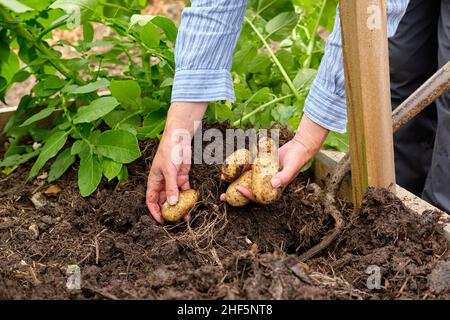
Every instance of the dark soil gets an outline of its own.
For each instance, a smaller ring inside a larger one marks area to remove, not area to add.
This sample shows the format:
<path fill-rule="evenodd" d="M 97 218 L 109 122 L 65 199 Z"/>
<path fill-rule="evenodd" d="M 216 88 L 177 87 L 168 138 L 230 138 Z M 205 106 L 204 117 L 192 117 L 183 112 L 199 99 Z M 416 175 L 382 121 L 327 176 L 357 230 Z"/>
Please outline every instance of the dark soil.
<path fill-rule="evenodd" d="M 270 206 L 252 205 L 239 209 L 222 204 L 218 197 L 227 187 L 219 181 L 220 170 L 218 166 L 194 165 L 191 172 L 191 185 L 202 193 L 202 201 L 195 210 L 190 224 L 159 226 L 149 215 L 145 205 L 146 176 L 157 145 L 157 141 L 149 141 L 142 145 L 145 157 L 129 167 L 130 180 L 118 187 L 113 183 L 103 182 L 99 190 L 88 199 L 81 198 L 76 187 L 76 169 L 71 170 L 57 184 L 62 192 L 55 194 L 44 194 L 50 186 L 42 179 L 25 183 L 29 167 L 20 168 L 10 176 L 0 175 L 0 299 L 33 299 L 52 298 L 75 299 L 355 299 L 450 299 L 450 259 L 445 238 L 436 214 L 430 212 L 421 218 L 406 208 L 398 198 L 384 190 L 369 190 L 359 218 L 350 222 L 335 244 L 320 256 L 303 265 L 296 256 L 319 242 L 333 226 L 333 220 L 325 216 L 322 206 L 311 189 L 307 175 L 301 175 L 286 189 L 281 200 Z M 69 290 L 66 286 L 68 265 L 77 265 L 81 268 L 82 290 Z M 380 267 L 381 281 L 379 289 L 369 289 L 367 283 L 371 284 L 370 271 Z M 350 205 L 341 202 L 341 210 L 348 218 L 352 211 Z M 38 210 L 30 199 L 34 197 L 45 204 Z"/>

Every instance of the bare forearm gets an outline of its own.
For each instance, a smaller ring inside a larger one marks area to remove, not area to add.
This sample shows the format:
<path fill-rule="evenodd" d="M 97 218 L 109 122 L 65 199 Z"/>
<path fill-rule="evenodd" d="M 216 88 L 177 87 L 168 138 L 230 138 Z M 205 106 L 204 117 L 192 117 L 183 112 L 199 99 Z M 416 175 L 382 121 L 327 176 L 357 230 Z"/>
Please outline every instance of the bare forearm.
<path fill-rule="evenodd" d="M 303 146 L 309 157 L 313 157 L 320 149 L 328 135 L 329 130 L 325 128 L 314 122 L 305 115 L 302 119 L 300 123 L 299 127 L 294 138 L 294 140 Z"/>
<path fill-rule="evenodd" d="M 207 109 L 208 103 L 206 102 L 174 102 L 171 106 L 168 113 L 166 125 L 165 130 L 165 134 L 181 129 L 188 130 L 192 137 L 196 128 L 195 125 L 201 122 L 205 113 Z"/>

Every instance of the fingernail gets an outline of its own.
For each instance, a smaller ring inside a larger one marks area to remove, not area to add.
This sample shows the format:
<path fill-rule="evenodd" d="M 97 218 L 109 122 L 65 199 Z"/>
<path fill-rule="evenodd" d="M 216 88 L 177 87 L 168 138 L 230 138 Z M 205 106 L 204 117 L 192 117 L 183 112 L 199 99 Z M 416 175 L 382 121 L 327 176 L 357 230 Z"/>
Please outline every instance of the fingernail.
<path fill-rule="evenodd" d="M 280 179 L 275 177 L 276 178 L 273 178 L 271 182 L 272 182 L 272 186 L 275 188 L 280 188 L 281 186 L 281 181 Z"/>
<path fill-rule="evenodd" d="M 176 196 L 170 196 L 168 199 L 168 201 L 169 205 L 173 205 L 172 206 L 176 204 L 177 204 L 178 200 Z"/>

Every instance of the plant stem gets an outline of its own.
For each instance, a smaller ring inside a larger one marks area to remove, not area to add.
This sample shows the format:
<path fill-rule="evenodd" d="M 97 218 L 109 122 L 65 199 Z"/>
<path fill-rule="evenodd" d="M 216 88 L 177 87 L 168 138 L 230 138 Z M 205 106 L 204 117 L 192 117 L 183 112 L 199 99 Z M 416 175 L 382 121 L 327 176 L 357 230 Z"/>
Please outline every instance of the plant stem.
<path fill-rule="evenodd" d="M 316 43 L 317 35 L 317 31 L 320 25 L 322 18 L 327 2 L 327 0 L 322 0 L 321 6 L 320 8 L 319 15 L 314 26 L 310 40 L 308 45 L 307 54 L 307 58 L 304 63 L 304 68 L 310 68 L 314 49 Z"/>
<path fill-rule="evenodd" d="M 233 126 L 236 127 L 243 122 L 247 120 L 254 115 L 262 111 L 267 107 L 281 101 L 294 96 L 293 94 L 291 94 L 278 98 L 274 99 L 260 106 L 233 123 Z"/>
<path fill-rule="evenodd" d="M 100 2 L 100 6 L 101 5 L 105 7 L 108 7 L 118 9 L 118 11 L 120 10 L 125 11 L 129 13 L 132 13 L 132 10 L 129 9 L 120 5 L 106 2 L 105 1 L 101 1 L 103 2 Z"/>
<path fill-rule="evenodd" d="M 69 122 L 71 126 L 71 131 L 73 131 L 88 145 L 91 150 L 93 150 L 95 147 L 89 140 L 84 137 L 76 126 L 73 122 L 73 118 L 71 117 L 70 113 L 67 108 L 67 101 L 65 97 L 62 97 L 62 110 L 65 116 Z"/>
<path fill-rule="evenodd" d="M 33 46 L 45 56 L 48 60 L 66 79 L 73 80 L 76 84 L 80 85 L 84 85 L 85 81 L 75 73 L 64 65 L 57 56 L 53 50 L 46 46 L 46 43 L 43 41 L 37 41 L 35 36 L 32 34 L 22 26 L 20 21 L 14 19 L 9 12 L 7 12 L 4 8 L 0 6 L 0 15 L 3 19 L 5 24 L 12 30 L 25 39 Z"/>
<path fill-rule="evenodd" d="M 274 4 L 277 0 L 274 0 L 272 1 L 262 8 L 258 8 L 258 10 L 257 15 L 261 15 L 262 11 L 263 12 Z"/>
<path fill-rule="evenodd" d="M 284 78 L 287 84 L 293 93 L 296 98 L 296 99 L 300 100 L 301 96 L 284 68 L 276 56 L 269 44 L 265 39 L 263 35 L 258 31 L 256 27 L 251 20 L 246 17 L 245 16 L 245 21 L 247 22 L 257 35 L 260 39 L 267 50 L 272 59 L 280 71 Z"/>

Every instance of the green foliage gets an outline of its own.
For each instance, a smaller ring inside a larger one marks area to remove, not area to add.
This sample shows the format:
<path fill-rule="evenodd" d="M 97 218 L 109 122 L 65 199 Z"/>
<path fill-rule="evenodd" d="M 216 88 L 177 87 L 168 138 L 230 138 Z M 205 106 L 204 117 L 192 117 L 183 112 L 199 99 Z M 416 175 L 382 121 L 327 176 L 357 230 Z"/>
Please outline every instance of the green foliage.
<path fill-rule="evenodd" d="M 129 164 L 141 156 L 138 140 L 158 136 L 163 128 L 169 103 L 171 87 L 167 79 L 173 79 L 174 69 L 173 49 L 177 31 L 175 24 L 165 17 L 152 17 L 139 15 L 147 0 L 59 0 L 55 1 L 9 0 L 0 4 L 0 99 L 15 82 L 24 81 L 32 75 L 38 80 L 29 95 L 25 96 L 4 130 L 9 139 L 9 148 L 0 164 L 3 172 L 10 173 L 18 166 L 36 158 L 28 177 L 35 178 L 49 162 L 49 182 L 57 181 L 79 158 L 78 183 L 82 195 L 87 196 L 96 190 L 104 175 L 107 180 L 118 179 L 121 183 L 127 179 L 128 173 L 124 164 Z M 76 21 L 81 24 L 83 37 L 76 44 L 61 40 L 52 45 L 47 40 L 55 28 L 71 28 Z M 54 46 L 71 46 L 77 53 L 77 57 L 64 60 Z M 107 35 L 95 40 L 93 24 L 101 24 L 111 30 L 113 36 Z M 157 112 L 165 116 L 156 116 Z"/>
<path fill-rule="evenodd" d="M 140 15 L 147 0 L 3 0 L 0 5 L 0 97 L 1 101 L 14 83 L 24 81 L 32 75 L 38 80 L 31 92 L 23 97 L 17 110 L 3 130 L 9 139 L 9 148 L 0 164 L 3 173 L 10 173 L 23 163 L 36 159 L 29 175 L 30 179 L 36 177 L 45 166 L 49 166 L 48 182 L 56 181 L 79 160 L 78 185 L 82 196 L 88 196 L 96 190 L 103 176 L 109 181 L 116 179 L 121 183 L 128 179 L 127 165 L 140 157 L 139 140 L 159 137 L 165 125 L 174 73 L 174 46 L 178 29 L 169 18 Z M 250 0 L 241 36 L 235 53 L 232 73 L 236 90 L 236 103 L 212 103 L 205 118 L 210 122 L 227 122 L 235 126 L 269 127 L 276 122 L 296 129 L 302 115 L 303 105 L 323 54 L 324 43 L 316 34 L 318 27 L 332 28 L 337 0 Z M 53 29 L 74 27 L 82 28 L 83 38 L 73 44 L 63 40 L 49 42 Z M 327 145 L 339 149 L 346 148 L 345 136 L 331 134 Z M 76 58 L 64 59 L 56 46 L 72 47 L 77 53 Z M 112 31 L 113 35 L 106 35 L 100 38 L 94 37 L 94 24 L 100 24 Z"/>
<path fill-rule="evenodd" d="M 232 106 L 226 103 L 215 103 L 208 109 L 207 118 L 210 122 L 222 121 L 231 123 L 236 126 L 269 127 L 275 123 L 279 123 L 295 130 L 303 114 L 303 106 L 311 85 L 316 75 L 323 53 L 325 43 L 318 35 L 317 31 L 319 27 L 324 27 L 331 31 L 334 24 L 337 0 L 251 0 L 247 11 L 241 36 L 238 42 L 233 61 L 233 76 L 236 93 L 236 103 Z M 334 148 L 342 145 L 337 143 L 333 133 L 326 144 Z M 345 137 L 339 138 L 345 145 Z"/>

